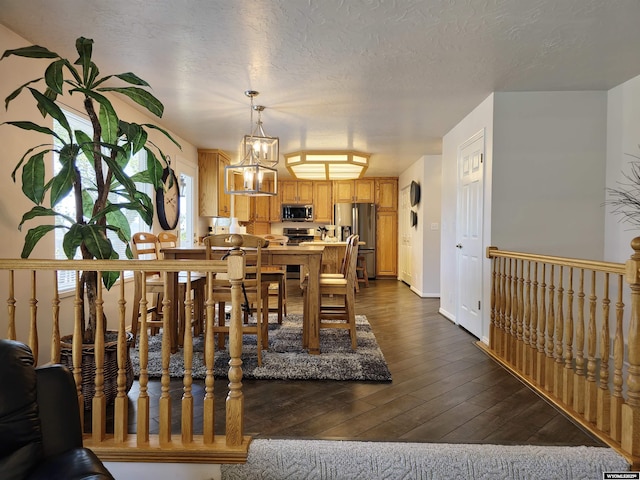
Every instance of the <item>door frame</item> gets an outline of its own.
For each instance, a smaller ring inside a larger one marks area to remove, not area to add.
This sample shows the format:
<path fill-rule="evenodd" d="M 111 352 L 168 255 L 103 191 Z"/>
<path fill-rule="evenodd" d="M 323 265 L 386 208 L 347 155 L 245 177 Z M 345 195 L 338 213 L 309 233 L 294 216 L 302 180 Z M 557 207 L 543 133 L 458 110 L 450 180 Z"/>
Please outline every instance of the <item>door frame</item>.
<path fill-rule="evenodd" d="M 462 152 L 468 147 L 478 140 L 482 139 L 482 151 L 483 161 L 481 162 L 480 197 L 480 205 L 478 209 L 482 216 L 479 225 L 479 236 L 481 243 L 480 259 L 483 257 L 482 252 L 485 248 L 484 235 L 484 217 L 485 193 L 484 189 L 485 181 L 486 149 L 486 129 L 482 128 L 458 146 L 457 153 L 456 208 L 456 244 L 460 243 L 460 231 L 462 195 Z M 478 274 L 479 288 L 479 296 L 481 300 L 481 307 L 478 314 L 481 323 L 478 334 L 471 332 L 481 340 L 484 330 L 484 313 L 487 306 L 484 300 L 484 262 L 479 260 L 479 266 L 480 270 Z M 460 261 L 461 254 L 460 250 L 456 249 L 456 295 L 455 306 L 456 324 L 460 325 L 460 321 L 461 299 L 460 295 L 461 259 Z"/>

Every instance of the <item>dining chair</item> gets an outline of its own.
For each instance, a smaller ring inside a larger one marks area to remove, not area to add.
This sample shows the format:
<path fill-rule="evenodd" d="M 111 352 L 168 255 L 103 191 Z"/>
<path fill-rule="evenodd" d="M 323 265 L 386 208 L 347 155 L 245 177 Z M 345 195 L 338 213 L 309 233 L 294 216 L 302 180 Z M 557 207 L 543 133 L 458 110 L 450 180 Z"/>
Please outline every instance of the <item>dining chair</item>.
<path fill-rule="evenodd" d="M 345 278 L 346 267 L 349 261 L 349 257 L 352 252 L 353 244 L 356 234 L 352 234 L 347 237 L 346 241 L 345 252 L 341 262 L 340 268 L 338 272 L 325 273 L 321 273 L 321 278 Z M 356 281 L 356 286 L 355 288 L 356 292 L 359 291 L 358 285 Z"/>
<path fill-rule="evenodd" d="M 242 335 L 256 335 L 258 365 L 262 366 L 262 350 L 268 348 L 268 341 L 266 335 L 268 323 L 268 311 L 264 306 L 268 301 L 268 284 L 262 281 L 262 250 L 267 244 L 267 240 L 259 236 L 244 234 L 218 234 L 204 237 L 205 253 L 205 258 L 209 260 L 222 258 L 232 247 L 231 238 L 238 235 L 242 238 L 241 248 L 245 259 L 245 279 L 242 286 L 244 304 L 242 309 L 248 314 L 252 304 L 255 305 L 255 323 L 243 323 L 242 328 Z M 212 326 L 213 333 L 217 335 L 218 349 L 225 349 L 225 338 L 229 333 L 229 328 L 225 320 L 225 303 L 231 303 L 231 286 L 227 278 L 221 274 L 212 279 L 212 284 L 206 287 L 207 301 L 212 301 L 218 305 L 218 322 Z"/>
<path fill-rule="evenodd" d="M 353 235 L 349 240 L 346 248 L 344 274 L 343 278 L 335 277 L 320 276 L 320 328 L 336 328 L 349 330 L 352 349 L 357 350 L 357 343 L 355 317 L 355 297 L 356 265 L 358 250 L 359 235 Z"/>
<path fill-rule="evenodd" d="M 205 284 L 206 279 L 205 275 L 191 272 L 191 286 L 193 293 L 193 310 L 192 321 L 193 335 L 197 336 L 201 334 L 203 330 L 204 310 L 205 296 L 204 298 Z M 157 234 L 157 241 L 156 246 L 158 250 L 157 254 L 158 258 L 164 258 L 162 251 L 163 248 L 174 248 L 178 247 L 178 237 L 175 233 L 168 231 L 163 231 Z M 181 320 L 185 320 L 186 316 L 178 317 L 179 323 L 177 327 L 178 335 L 177 342 L 179 346 L 183 346 L 186 322 Z M 178 277 L 178 285 L 186 283 L 187 272 L 179 272 Z M 178 298 L 183 298 L 180 294 Z"/>
<path fill-rule="evenodd" d="M 153 295 L 153 299 L 146 312 L 148 316 L 147 324 L 152 334 L 156 334 L 163 326 L 162 310 L 163 306 L 163 297 L 165 284 L 164 275 L 159 272 L 134 272 L 134 296 L 132 312 L 131 331 L 133 335 L 135 345 L 140 319 L 140 305 L 143 289 L 142 284 L 144 280 L 146 293 Z M 131 247 L 134 259 L 145 260 L 158 260 L 162 258 L 157 235 L 145 232 L 137 232 L 132 235 Z M 178 308 L 178 325 L 172 327 L 171 335 L 178 336 L 178 328 L 180 324 L 184 325 L 185 311 L 184 302 L 186 298 L 186 272 L 179 272 L 178 277 L 177 305 L 172 308 Z M 198 307 L 198 303 L 203 303 L 204 283 L 205 279 L 201 276 L 192 275 L 191 287 L 194 292 L 195 315 L 203 317 L 203 307 Z M 175 339 L 180 342 L 180 338 Z"/>
<path fill-rule="evenodd" d="M 267 305 L 268 312 L 277 312 L 277 323 L 282 325 L 283 316 L 287 316 L 287 288 L 286 279 L 287 271 L 286 266 L 280 265 L 263 265 L 261 270 L 262 276 L 262 282 L 269 282 L 269 302 L 272 297 L 277 299 L 277 306 L 273 308 Z M 267 234 L 261 236 L 265 239 L 268 240 L 269 244 L 285 245 L 289 242 L 289 237 L 283 235 Z"/>

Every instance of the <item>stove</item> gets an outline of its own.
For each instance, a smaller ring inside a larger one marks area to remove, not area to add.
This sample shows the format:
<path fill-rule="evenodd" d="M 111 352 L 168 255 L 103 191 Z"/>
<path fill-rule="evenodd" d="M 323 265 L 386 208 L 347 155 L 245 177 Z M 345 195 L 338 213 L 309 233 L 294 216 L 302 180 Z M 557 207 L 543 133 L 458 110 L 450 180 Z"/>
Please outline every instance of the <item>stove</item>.
<path fill-rule="evenodd" d="M 296 246 L 303 242 L 310 242 L 314 240 L 313 229 L 303 228 L 283 228 L 283 234 L 289 238 L 287 245 Z M 287 278 L 300 278 L 300 266 L 296 265 L 287 265 Z"/>
<path fill-rule="evenodd" d="M 314 240 L 314 236 L 312 232 L 314 229 L 302 228 L 283 228 L 283 234 L 289 238 L 288 245 L 298 245 L 303 242 L 310 242 Z"/>

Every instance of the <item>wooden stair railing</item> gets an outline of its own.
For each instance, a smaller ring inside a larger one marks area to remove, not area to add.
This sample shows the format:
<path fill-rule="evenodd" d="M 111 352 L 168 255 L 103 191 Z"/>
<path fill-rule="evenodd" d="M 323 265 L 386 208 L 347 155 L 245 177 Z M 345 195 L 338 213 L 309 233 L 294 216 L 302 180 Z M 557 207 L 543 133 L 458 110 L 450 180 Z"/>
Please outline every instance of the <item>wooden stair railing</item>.
<path fill-rule="evenodd" d="M 595 435 L 627 458 L 634 470 L 640 469 L 640 237 L 632 241 L 633 256 L 625 264 L 575 259 L 500 250 L 494 246 L 487 249 L 487 256 L 492 262 L 490 293 L 491 297 L 490 314 L 489 345 L 479 342 L 479 346 L 526 383 Z M 625 301 L 631 303 L 631 309 L 625 309 Z"/>
<path fill-rule="evenodd" d="M 153 404 L 148 392 L 148 338 L 146 324 L 147 301 L 144 283 L 140 305 L 127 305 L 127 297 L 133 298 L 133 282 L 121 281 L 111 291 L 117 291 L 117 392 L 113 407 L 113 424 L 107 428 L 107 407 L 104 394 L 104 335 L 97 335 L 94 347 L 96 352 L 95 389 L 91 410 L 91 433 L 85 434 L 84 443 L 106 461 L 216 463 L 237 463 L 246 461 L 251 438 L 243 434 L 243 418 L 241 308 L 242 299 L 241 286 L 244 276 L 244 258 L 240 252 L 231 251 L 226 260 L 199 261 L 165 260 L 56 260 L 0 259 L 0 288 L 6 284 L 7 302 L 7 338 L 20 340 L 30 345 L 37 360 L 41 331 L 51 332 L 51 363 L 60 362 L 60 306 L 67 300 L 57 293 L 57 271 L 76 271 L 75 297 L 73 301 L 74 333 L 72 349 L 73 371 L 77 386 L 82 382 L 82 354 L 79 273 L 83 270 L 132 272 L 158 271 L 166 275 L 172 272 L 196 272 L 207 275 L 205 354 L 206 373 L 203 406 L 202 434 L 194 434 L 194 417 L 192 383 L 193 345 L 190 329 L 186 329 L 184 340 L 184 371 L 180 435 L 172 435 L 172 406 L 169 391 L 169 372 L 170 348 L 168 335 L 163 335 L 161 393 L 158 401 L 159 425 L 157 434 L 150 434 L 150 410 Z M 214 326 L 213 275 L 226 272 L 232 287 L 232 309 L 229 340 L 230 361 L 228 393 L 214 392 L 214 339 L 212 326 Z M 137 398 L 125 392 L 126 330 L 129 308 L 138 308 L 141 313 L 139 348 L 140 364 L 139 386 Z M 216 420 L 214 416 L 216 397 L 226 395 L 225 435 L 214 435 Z M 137 403 L 137 418 L 136 433 L 128 433 L 128 401 Z M 166 280 L 163 306 L 164 332 L 169 329 L 171 303 Z M 100 285 L 97 303 L 98 319 L 105 306 L 104 286 Z M 184 304 L 187 325 L 191 325 L 192 301 L 188 296 Z M 51 291 L 51 310 L 47 310 L 45 294 Z M 83 411 L 82 387 L 78 386 L 78 400 Z M 28 296 L 23 306 L 20 300 Z M 115 319 L 110 317 L 112 328 Z M 97 330 L 102 331 L 102 321 Z"/>

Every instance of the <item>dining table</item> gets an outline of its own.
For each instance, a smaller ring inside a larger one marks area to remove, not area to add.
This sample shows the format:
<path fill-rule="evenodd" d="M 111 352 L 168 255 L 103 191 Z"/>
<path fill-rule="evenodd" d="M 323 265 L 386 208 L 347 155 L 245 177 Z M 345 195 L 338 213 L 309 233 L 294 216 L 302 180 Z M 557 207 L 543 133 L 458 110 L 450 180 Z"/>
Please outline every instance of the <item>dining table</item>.
<path fill-rule="evenodd" d="M 308 274 L 306 301 L 303 317 L 303 331 L 308 333 L 302 336 L 303 340 L 303 348 L 307 349 L 310 354 L 320 354 L 319 338 L 320 330 L 320 277 L 324 245 L 270 245 L 262 250 L 262 264 L 267 265 L 300 265 Z M 206 256 L 205 246 L 196 246 L 194 247 L 169 247 L 161 249 L 165 260 L 204 260 Z M 176 305 L 175 301 L 178 289 L 178 272 L 170 272 L 168 276 L 168 293 L 172 305 Z M 170 308 L 172 331 L 177 331 L 178 317 L 178 309 Z M 178 348 L 177 335 L 171 335 L 171 351 L 176 352 Z"/>

